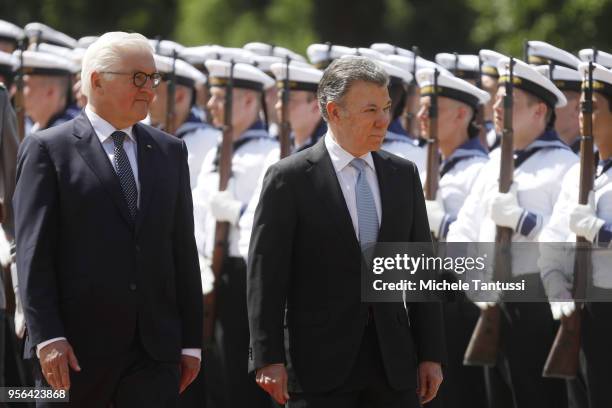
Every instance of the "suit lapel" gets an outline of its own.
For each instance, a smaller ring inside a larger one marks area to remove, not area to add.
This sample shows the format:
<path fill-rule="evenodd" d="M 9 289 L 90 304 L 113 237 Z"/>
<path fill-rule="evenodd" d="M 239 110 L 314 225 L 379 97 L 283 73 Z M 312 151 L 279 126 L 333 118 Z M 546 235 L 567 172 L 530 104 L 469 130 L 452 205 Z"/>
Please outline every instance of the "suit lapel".
<path fill-rule="evenodd" d="M 155 160 L 157 146 L 150 135 L 145 128 L 138 124 L 134 125 L 134 132 L 137 142 L 137 156 L 140 187 L 140 204 L 136 220 L 136 234 L 138 234 L 151 200 L 155 184 L 154 182 L 156 169 Z"/>
<path fill-rule="evenodd" d="M 82 112 L 74 121 L 74 135 L 77 139 L 75 145 L 77 150 L 105 188 L 112 198 L 118 208 L 121 215 L 128 224 L 132 225 L 128 207 L 118 178 L 106 153 L 85 114 Z"/>
<path fill-rule="evenodd" d="M 307 160 L 312 165 L 307 171 L 310 175 L 316 191 L 315 198 L 325 203 L 326 211 L 325 218 L 336 224 L 342 242 L 350 242 L 351 249 L 360 253 L 360 248 L 346 202 L 337 178 L 336 172 L 326 148 L 323 137 L 311 150 Z"/>
<path fill-rule="evenodd" d="M 377 242 L 387 242 L 386 235 L 389 223 L 392 222 L 389 218 L 392 213 L 393 195 L 393 186 L 390 184 L 396 169 L 387 157 L 383 157 L 377 152 L 371 152 L 376 170 L 380 194 L 381 206 L 381 219 L 380 228 Z"/>

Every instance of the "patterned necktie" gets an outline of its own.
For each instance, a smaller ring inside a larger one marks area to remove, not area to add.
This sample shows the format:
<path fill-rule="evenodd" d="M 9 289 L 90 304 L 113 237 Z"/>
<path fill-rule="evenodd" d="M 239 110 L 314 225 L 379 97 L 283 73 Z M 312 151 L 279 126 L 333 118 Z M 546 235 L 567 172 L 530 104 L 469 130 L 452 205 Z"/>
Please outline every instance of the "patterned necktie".
<path fill-rule="evenodd" d="M 124 140 L 127 135 L 121 131 L 114 131 L 111 135 L 114 145 L 114 167 L 119 178 L 121 187 L 128 206 L 128 207 L 132 220 L 136 218 L 138 194 L 134 176 L 129 161 L 128 157 L 123 147 Z"/>
<path fill-rule="evenodd" d="M 378 217 L 373 194 L 367 181 L 366 174 L 367 163 L 360 158 L 356 158 L 351 161 L 350 165 L 358 171 L 357 181 L 355 187 L 359 234 L 359 240 L 362 248 L 377 241 L 377 237 L 379 228 Z"/>

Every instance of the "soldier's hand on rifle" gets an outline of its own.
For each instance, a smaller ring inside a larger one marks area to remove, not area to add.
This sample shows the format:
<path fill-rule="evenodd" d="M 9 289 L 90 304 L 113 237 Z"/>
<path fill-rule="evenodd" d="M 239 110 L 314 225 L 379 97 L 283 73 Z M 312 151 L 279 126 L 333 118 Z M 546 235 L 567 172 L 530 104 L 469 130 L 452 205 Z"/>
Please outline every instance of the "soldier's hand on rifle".
<path fill-rule="evenodd" d="M 569 224 L 570 230 L 578 236 L 583 237 L 592 243 L 606 221 L 597 217 L 595 207 L 595 202 L 593 192 L 592 190 L 589 194 L 589 200 L 587 205 L 575 204 L 573 208 L 570 211 L 569 216 Z"/>
<path fill-rule="evenodd" d="M 575 310 L 575 301 L 551 301 L 550 303 L 552 315 L 555 320 L 561 320 L 562 316 L 569 317 Z"/>
<path fill-rule="evenodd" d="M 237 201 L 229 188 L 223 191 L 219 191 L 212 194 L 208 202 L 210 211 L 215 220 L 222 222 L 228 222 L 231 224 L 237 224 L 240 217 L 243 204 L 238 199 Z"/>
<path fill-rule="evenodd" d="M 430 230 L 435 238 L 439 238 L 440 229 L 446 216 L 444 205 L 442 200 L 440 194 L 437 194 L 435 200 L 427 200 L 425 201 Z"/>
<path fill-rule="evenodd" d="M 286 369 L 284 364 L 272 364 L 257 370 L 256 381 L 261 388 L 262 388 L 274 398 L 279 404 L 284 405 L 290 397 L 288 392 L 287 385 L 288 378 Z"/>
<path fill-rule="evenodd" d="M 519 222 L 525 210 L 519 206 L 516 189 L 516 185 L 513 183 L 511 189 L 506 193 L 497 192 L 491 202 L 490 210 L 491 218 L 498 226 L 510 228 L 516 230 Z"/>
<path fill-rule="evenodd" d="M 211 267 L 211 261 L 207 258 L 199 255 L 199 261 L 201 274 L 202 290 L 203 295 L 210 293 L 213 289 L 215 279 L 214 274 Z"/>
<path fill-rule="evenodd" d="M 11 246 L 4 233 L 0 223 L 0 268 L 4 268 L 8 266 L 11 262 Z"/>

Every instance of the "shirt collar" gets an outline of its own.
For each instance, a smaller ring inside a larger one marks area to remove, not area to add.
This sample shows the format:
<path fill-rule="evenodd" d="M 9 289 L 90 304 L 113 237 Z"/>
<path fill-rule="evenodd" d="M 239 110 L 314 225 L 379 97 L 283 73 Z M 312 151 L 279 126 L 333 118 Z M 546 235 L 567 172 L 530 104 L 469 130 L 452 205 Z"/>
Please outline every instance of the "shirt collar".
<path fill-rule="evenodd" d="M 324 142 L 327 149 L 336 172 L 341 172 L 355 157 L 350 153 L 343 149 L 335 140 L 331 129 L 328 129 L 327 133 L 326 133 Z M 371 152 L 369 152 L 359 158 L 363 159 L 372 170 L 375 170 L 374 164 Z"/>
<path fill-rule="evenodd" d="M 93 111 L 88 104 L 84 110 L 84 111 L 101 143 L 104 143 L 110 136 L 114 132 L 118 130 L 112 125 Z M 120 130 L 128 135 L 132 142 L 137 143 L 133 134 L 133 126 L 128 127 Z"/>

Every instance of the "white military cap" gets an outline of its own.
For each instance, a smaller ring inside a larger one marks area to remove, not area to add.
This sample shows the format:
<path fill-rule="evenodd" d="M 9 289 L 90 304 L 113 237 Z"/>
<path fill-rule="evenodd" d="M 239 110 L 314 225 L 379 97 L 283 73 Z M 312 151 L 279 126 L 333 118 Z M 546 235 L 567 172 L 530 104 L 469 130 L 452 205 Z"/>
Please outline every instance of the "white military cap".
<path fill-rule="evenodd" d="M 412 73 L 414 77 L 416 72 L 421 69 L 428 68 L 436 68 L 440 71 L 448 72 L 445 68 L 440 65 L 428 60 L 418 56 L 415 58 L 402 55 L 387 55 L 386 61 L 396 66 L 405 71 Z"/>
<path fill-rule="evenodd" d="M 593 63 L 593 91 L 601 93 L 606 95 L 612 98 L 612 71 L 603 66 L 598 63 Z M 582 62 L 579 66 L 579 71 L 581 74 L 583 82 L 582 86 L 583 90 L 588 85 L 589 62 Z"/>
<path fill-rule="evenodd" d="M 269 56 L 253 55 L 253 65 L 254 65 L 269 75 L 273 75 L 271 69 L 271 65 L 278 63 L 283 63 L 287 60 L 284 58 L 273 56 Z M 291 59 L 290 64 L 294 66 L 313 67 L 310 65 L 303 61 Z"/>
<path fill-rule="evenodd" d="M 272 78 L 256 67 L 252 65 L 244 63 L 235 63 L 233 71 L 233 86 L 237 88 L 242 88 L 260 91 L 265 90 L 273 86 L 275 82 Z M 230 75 L 231 63 L 224 61 L 223 60 L 206 60 L 205 65 L 209 73 L 209 85 L 224 87 L 226 86 Z"/>
<path fill-rule="evenodd" d="M 402 55 L 410 57 L 414 57 L 414 52 L 400 47 L 398 47 L 388 43 L 375 43 L 370 46 L 370 48 L 376 51 L 385 55 Z"/>
<path fill-rule="evenodd" d="M 31 42 L 44 42 L 71 48 L 75 48 L 78 42 L 73 38 L 67 35 L 41 23 L 34 22 L 32 23 L 28 23 L 24 28 L 25 35 L 29 38 Z"/>
<path fill-rule="evenodd" d="M 514 87 L 521 89 L 541 99 L 551 107 L 562 107 L 566 105 L 567 101 L 563 93 L 546 77 L 542 75 L 533 67 L 520 60 L 514 59 L 513 78 L 513 83 Z M 509 80 L 509 70 L 510 58 L 506 57 L 501 59 L 498 64 L 498 69 L 500 76 L 500 86 Z"/>
<path fill-rule="evenodd" d="M 195 66 L 203 65 L 207 58 L 207 56 L 218 46 L 208 45 L 201 45 L 203 46 L 184 47 L 179 54 L 179 57 L 185 60 L 191 64 Z"/>
<path fill-rule="evenodd" d="M 581 60 L 569 52 L 542 41 L 527 41 L 526 46 L 528 62 L 529 64 L 538 65 L 553 64 L 567 67 L 576 70 Z"/>
<path fill-rule="evenodd" d="M 92 44 L 100 37 L 96 36 L 86 36 L 78 39 L 76 48 L 82 49 L 86 49 Z"/>
<path fill-rule="evenodd" d="M 464 80 L 454 76 L 447 71 L 438 71 L 439 73 L 437 80 L 436 95 L 457 100 L 466 104 L 475 109 L 481 104 L 486 104 L 490 98 L 489 92 L 484 91 Z M 417 71 L 416 79 L 420 89 L 421 96 L 431 96 L 434 92 L 434 79 L 435 69 L 431 68 L 424 68 Z"/>
<path fill-rule="evenodd" d="M 583 49 L 579 51 L 579 56 L 581 60 L 586 62 L 591 61 L 595 62 L 609 69 L 612 68 L 612 54 L 605 52 L 597 50 L 590 48 L 592 49 Z"/>
<path fill-rule="evenodd" d="M 156 54 L 168 57 L 172 57 L 175 50 L 178 55 L 184 47 L 180 44 L 173 41 L 167 40 L 149 39 L 149 43 L 153 49 Z"/>
<path fill-rule="evenodd" d="M 288 68 L 286 63 L 276 63 L 271 65 L 271 71 L 275 77 L 277 86 L 279 89 L 284 87 L 284 81 L 287 76 L 287 67 L 289 71 L 288 80 L 288 85 L 289 89 L 313 92 L 317 91 L 318 84 L 323 74 L 323 72 L 313 67 L 296 64 L 292 61 L 290 62 Z"/>
<path fill-rule="evenodd" d="M 293 60 L 304 62 L 307 60 L 302 56 L 289 49 L 282 47 L 270 44 L 259 42 L 251 42 L 244 45 L 243 48 L 257 55 L 262 56 L 271 56 L 283 58 L 284 59 L 287 55 Z"/>
<path fill-rule="evenodd" d="M 318 68 L 325 68 L 334 60 L 341 57 L 343 55 L 354 54 L 353 48 L 338 45 L 326 44 L 312 44 L 308 46 L 307 51 L 308 58 L 313 65 Z"/>
<path fill-rule="evenodd" d="M 81 49 L 72 49 L 60 46 L 44 43 L 40 43 L 36 51 L 55 55 L 63 58 L 72 62 L 73 66 L 73 73 L 78 73 L 81 69 L 81 64 L 83 56 L 84 56 L 85 50 Z"/>
<path fill-rule="evenodd" d="M 19 27 L 9 22 L 4 20 L 0 20 L 0 40 L 5 40 L 13 42 L 16 44 L 20 40 L 25 36 L 24 31 Z"/>
<path fill-rule="evenodd" d="M 172 73 L 173 63 L 174 61 L 174 71 L 176 83 L 188 87 L 194 87 L 195 84 L 202 84 L 206 83 L 206 76 L 197 69 L 185 61 L 178 59 L 174 60 L 173 58 L 160 55 L 154 53 L 154 58 L 157 71 L 161 73 L 165 81 L 170 77 L 168 75 Z"/>
<path fill-rule="evenodd" d="M 434 60 L 449 71 L 454 75 L 459 78 L 472 80 L 477 79 L 480 74 L 480 66 L 479 57 L 476 55 L 444 53 L 437 53 Z"/>
<path fill-rule="evenodd" d="M 61 76 L 73 74 L 78 71 L 72 61 L 61 56 L 38 51 L 26 50 L 23 53 L 23 73 L 29 75 L 44 75 Z M 19 64 L 21 64 L 21 50 L 18 50 L 13 53 Z"/>
<path fill-rule="evenodd" d="M 563 66 L 552 65 L 552 72 L 550 65 L 542 65 L 536 67 L 536 70 L 546 77 L 550 79 L 555 85 L 558 88 L 562 91 L 570 91 L 581 92 L 582 77 L 579 71 L 575 69 L 571 69 Z"/>
<path fill-rule="evenodd" d="M 507 56 L 492 50 L 487 49 L 483 49 L 479 51 L 479 57 L 481 61 L 481 74 L 489 76 L 494 78 L 498 78 L 499 74 L 497 68 L 499 60 Z"/>
<path fill-rule="evenodd" d="M 389 75 L 390 79 L 390 85 L 392 84 L 411 83 L 413 78 L 412 74 L 408 71 L 383 59 L 371 58 L 365 55 L 360 55 L 372 60 L 376 63 Z M 354 54 L 349 55 L 344 55 L 342 58 L 353 56 Z M 385 56 L 379 53 L 376 53 L 384 59 Z"/>

